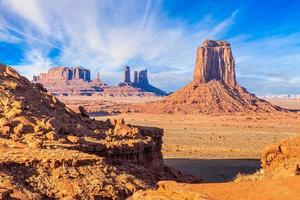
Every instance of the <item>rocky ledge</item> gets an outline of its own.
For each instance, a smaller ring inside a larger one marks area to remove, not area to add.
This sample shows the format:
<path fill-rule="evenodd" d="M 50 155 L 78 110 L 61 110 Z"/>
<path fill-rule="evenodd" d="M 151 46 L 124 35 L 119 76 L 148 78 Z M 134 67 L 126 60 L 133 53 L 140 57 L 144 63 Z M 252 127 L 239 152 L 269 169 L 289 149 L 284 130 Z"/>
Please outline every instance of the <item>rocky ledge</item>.
<path fill-rule="evenodd" d="M 88 114 L 81 106 L 79 114 L 74 112 L 53 96 L 40 84 L 34 84 L 17 73 L 13 68 L 0 64 L 0 150 L 7 152 L 0 155 L 0 178 L 0 188 L 7 188 L 6 192 L 12 190 L 25 196 L 29 199 L 60 198 L 64 197 L 73 198 L 86 198 L 90 195 L 101 198 L 116 199 L 122 199 L 131 194 L 135 190 L 155 187 L 157 180 L 163 179 L 186 178 L 179 173 L 164 166 L 161 153 L 163 130 L 158 128 L 137 126 L 126 124 L 121 118 L 113 121 L 99 121 L 89 118 Z M 65 192 L 62 187 L 58 187 L 53 180 L 63 183 L 68 187 Z M 73 183 L 73 179 L 81 181 Z M 121 175 L 125 180 L 119 180 Z M 94 191 L 91 195 L 88 191 Z M 21 190 L 17 185 L 22 186 Z"/>

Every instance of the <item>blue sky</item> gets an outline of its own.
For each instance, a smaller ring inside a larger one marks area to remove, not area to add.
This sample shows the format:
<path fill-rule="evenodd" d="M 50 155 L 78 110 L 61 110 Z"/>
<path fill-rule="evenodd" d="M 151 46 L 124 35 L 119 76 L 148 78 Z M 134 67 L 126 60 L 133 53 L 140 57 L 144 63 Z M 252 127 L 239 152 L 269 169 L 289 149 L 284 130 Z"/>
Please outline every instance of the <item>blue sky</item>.
<path fill-rule="evenodd" d="M 259 1 L 226 0 L 222 1 L 212 0 L 155 0 L 151 1 L 133 0 L 42 0 L 0 0 L 0 62 L 12 65 L 24 75 L 30 78 L 34 75 L 46 71 L 53 66 L 83 66 L 91 69 L 94 75 L 99 72 L 105 82 L 115 84 L 122 80 L 123 65 L 129 65 L 137 69 L 148 68 L 150 82 L 163 89 L 169 91 L 178 89 L 192 80 L 196 51 L 204 39 L 225 39 L 231 43 L 236 63 L 236 69 L 238 82 L 250 91 L 259 95 L 272 94 L 300 94 L 300 2 L 285 0 Z"/>

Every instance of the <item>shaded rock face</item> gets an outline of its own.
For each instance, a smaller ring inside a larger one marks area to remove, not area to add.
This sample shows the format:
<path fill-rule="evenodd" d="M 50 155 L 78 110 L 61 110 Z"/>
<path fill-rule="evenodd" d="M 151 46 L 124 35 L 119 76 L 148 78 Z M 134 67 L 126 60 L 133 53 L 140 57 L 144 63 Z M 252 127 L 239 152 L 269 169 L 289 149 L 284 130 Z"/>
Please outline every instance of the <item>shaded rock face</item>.
<path fill-rule="evenodd" d="M 134 84 L 137 85 L 144 86 L 149 85 L 149 83 L 147 74 L 147 70 L 142 70 L 140 71 L 134 71 Z"/>
<path fill-rule="evenodd" d="M 90 70 L 82 67 L 74 67 L 76 68 L 70 67 L 57 67 L 49 69 L 48 73 L 41 73 L 40 75 L 36 76 L 33 77 L 33 81 L 38 82 L 42 82 L 61 81 L 82 80 L 87 82 L 91 81 L 91 77 Z"/>
<path fill-rule="evenodd" d="M 130 67 L 128 66 L 126 66 L 124 70 L 124 76 L 125 74 L 124 81 L 119 84 L 119 86 L 129 86 L 137 88 L 142 90 L 145 92 L 149 92 L 159 96 L 163 96 L 167 95 L 167 93 L 153 86 L 149 83 L 148 78 L 147 70 L 135 71 L 134 72 L 134 82 L 131 82 L 130 75 Z"/>
<path fill-rule="evenodd" d="M 199 47 L 197 53 L 197 58 L 194 71 L 194 82 L 201 84 L 204 84 L 212 80 L 216 80 L 224 83 L 232 87 L 235 87 L 237 83 L 236 81 L 235 68 L 235 61 L 232 54 L 231 48 L 229 43 L 225 41 L 221 41 L 205 40 L 202 47 Z"/>
<path fill-rule="evenodd" d="M 125 66 L 124 71 L 124 82 L 127 83 L 131 83 L 130 72 L 130 67 L 129 66 Z"/>

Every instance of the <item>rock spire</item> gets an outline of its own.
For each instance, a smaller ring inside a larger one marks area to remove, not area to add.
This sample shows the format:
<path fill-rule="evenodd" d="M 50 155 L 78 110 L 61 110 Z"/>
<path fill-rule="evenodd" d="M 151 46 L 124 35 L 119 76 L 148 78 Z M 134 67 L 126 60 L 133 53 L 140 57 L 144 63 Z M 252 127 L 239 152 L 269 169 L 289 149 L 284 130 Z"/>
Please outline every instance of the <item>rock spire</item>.
<path fill-rule="evenodd" d="M 228 42 L 219 40 L 214 41 L 212 40 L 205 40 L 202 46 L 198 48 L 196 62 L 194 72 L 194 82 L 201 84 L 207 83 L 212 80 L 216 80 L 226 84 L 231 87 L 235 87 L 237 83 L 236 81 L 235 68 L 235 61 L 233 57 L 230 45 Z"/>

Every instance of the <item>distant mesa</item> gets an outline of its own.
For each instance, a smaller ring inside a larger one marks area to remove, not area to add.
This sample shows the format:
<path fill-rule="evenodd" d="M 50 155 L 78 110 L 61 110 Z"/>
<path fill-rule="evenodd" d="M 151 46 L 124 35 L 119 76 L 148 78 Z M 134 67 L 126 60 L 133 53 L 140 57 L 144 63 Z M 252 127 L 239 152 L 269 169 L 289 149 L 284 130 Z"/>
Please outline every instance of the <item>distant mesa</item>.
<path fill-rule="evenodd" d="M 83 67 L 56 67 L 49 69 L 47 73 L 42 73 L 37 76 L 33 76 L 33 83 L 40 83 L 50 92 L 55 95 L 62 96 L 74 96 L 79 95 L 90 96 L 97 93 L 103 92 L 103 88 L 107 84 L 102 83 L 100 79 L 100 75 L 97 73 L 97 79 L 91 80 L 91 75 L 90 70 Z"/>
<path fill-rule="evenodd" d="M 130 71 L 130 67 L 126 66 L 124 70 L 124 81 L 117 86 L 109 86 L 101 81 L 99 72 L 94 80 L 91 79 L 91 74 L 90 70 L 80 66 L 78 67 L 56 67 L 49 69 L 47 73 L 42 73 L 36 76 L 33 76 L 33 83 L 41 83 L 48 91 L 54 95 L 61 96 L 142 96 L 162 96 L 167 95 L 165 92 L 149 84 L 147 74 L 147 70 L 138 71 L 140 72 L 134 71 L 135 75 L 134 82 L 131 82 Z"/>
<path fill-rule="evenodd" d="M 181 89 L 168 96 L 164 100 L 133 105 L 131 112 L 169 113 L 178 113 L 191 114 L 196 113 L 245 112 L 262 112 L 285 111 L 285 110 L 266 101 L 258 98 L 253 94 L 249 93 L 246 89 L 237 84 L 235 70 L 235 62 L 230 45 L 227 41 L 215 40 L 205 40 L 202 46 L 197 49 L 197 57 L 194 70 L 194 77 L 193 81 Z"/>
<path fill-rule="evenodd" d="M 159 96 L 166 96 L 167 94 L 167 93 L 158 88 L 153 86 L 150 83 L 149 85 L 147 70 L 134 71 L 134 78 L 132 83 L 131 78 L 131 71 L 129 66 L 125 66 L 124 71 L 124 82 L 122 82 L 118 85 L 121 86 L 131 86 L 142 89 L 142 90 L 146 92 L 150 92 L 155 94 Z"/>
<path fill-rule="evenodd" d="M 90 70 L 86 69 L 82 67 L 78 67 L 72 68 L 74 67 L 55 67 L 50 69 L 49 69 L 48 73 L 41 73 L 40 75 L 36 76 L 33 77 L 33 81 L 37 82 L 39 81 L 43 82 L 62 81 L 67 81 L 82 80 L 88 82 L 90 82 L 91 81 Z"/>

